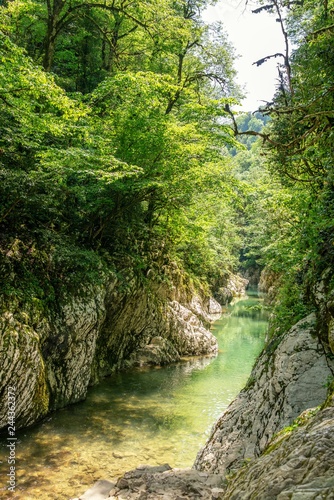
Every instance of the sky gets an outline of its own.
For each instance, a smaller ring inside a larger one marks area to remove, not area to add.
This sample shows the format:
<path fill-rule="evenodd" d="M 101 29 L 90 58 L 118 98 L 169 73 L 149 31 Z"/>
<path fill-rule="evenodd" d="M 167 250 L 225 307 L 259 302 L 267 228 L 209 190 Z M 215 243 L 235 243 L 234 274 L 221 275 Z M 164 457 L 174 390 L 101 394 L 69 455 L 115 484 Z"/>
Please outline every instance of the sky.
<path fill-rule="evenodd" d="M 278 52 L 282 52 L 284 48 L 284 42 L 279 23 L 275 22 L 275 17 L 266 13 L 252 14 L 250 6 L 246 9 L 244 0 L 220 0 L 216 5 L 208 8 L 202 15 L 205 22 L 222 21 L 230 41 L 235 48 L 240 57 L 235 60 L 235 67 L 238 73 L 238 82 L 248 93 L 242 104 L 242 110 L 247 111 L 254 111 L 266 101 L 271 101 L 277 81 L 277 59 L 270 60 L 258 67 L 252 63 L 268 55 Z"/>

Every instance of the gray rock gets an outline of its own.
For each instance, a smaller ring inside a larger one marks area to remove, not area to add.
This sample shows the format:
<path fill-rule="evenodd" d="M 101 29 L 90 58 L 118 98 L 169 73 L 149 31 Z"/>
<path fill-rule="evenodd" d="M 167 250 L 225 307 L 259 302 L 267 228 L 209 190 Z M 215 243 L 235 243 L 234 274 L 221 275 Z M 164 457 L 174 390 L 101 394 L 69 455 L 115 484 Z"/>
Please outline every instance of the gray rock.
<path fill-rule="evenodd" d="M 141 466 L 134 470 L 126 473 L 118 482 L 114 491 L 113 489 L 113 498 L 121 500 L 125 499 L 132 500 L 155 500 L 159 499 L 170 500 L 190 500 L 199 499 L 206 500 L 219 499 L 224 489 L 222 488 L 223 478 L 219 475 L 200 472 L 190 469 L 171 469 L 166 463 L 165 465 L 153 467 L 149 466 Z"/>
<path fill-rule="evenodd" d="M 104 500 L 109 497 L 110 491 L 114 488 L 115 484 L 107 480 L 99 480 L 89 489 L 82 495 L 77 499 L 73 499 L 76 500 Z"/>
<path fill-rule="evenodd" d="M 321 404 L 326 396 L 326 381 L 334 372 L 334 361 L 329 359 L 322 344 L 315 333 L 315 315 L 310 315 L 292 328 L 281 340 L 279 346 L 269 344 L 257 361 L 247 385 L 216 423 L 208 440 L 203 449 L 198 454 L 194 467 L 199 470 L 223 474 L 238 469 L 246 461 L 260 455 L 276 432 L 290 424 L 305 409 Z"/>
<path fill-rule="evenodd" d="M 274 498 L 280 500 L 301 500 L 334 499 L 334 408 L 332 404 L 319 412 L 305 424 L 289 432 L 284 433 L 258 458 L 240 470 L 236 476 L 231 480 L 224 497 L 230 500 L 246 500 L 252 498 L 259 500 L 268 500 Z"/>
<path fill-rule="evenodd" d="M 0 429 L 6 427 L 8 416 L 7 389 L 13 387 L 16 393 L 16 428 L 23 427 L 31 424 L 43 417 L 50 411 L 84 399 L 89 385 L 119 369 L 136 365 L 151 364 L 159 365 L 177 361 L 184 356 L 211 356 L 217 354 L 217 340 L 208 329 L 211 320 L 222 313 L 219 304 L 202 291 L 195 292 L 176 268 L 175 287 L 171 289 L 160 283 L 151 283 L 150 289 L 130 280 L 128 290 L 124 292 L 113 276 L 105 276 L 104 283 L 97 286 L 88 285 L 79 289 L 77 293 L 59 300 L 59 310 L 52 312 L 52 318 L 36 307 L 22 308 L 21 304 L 0 305 L 4 312 L 0 316 Z"/>

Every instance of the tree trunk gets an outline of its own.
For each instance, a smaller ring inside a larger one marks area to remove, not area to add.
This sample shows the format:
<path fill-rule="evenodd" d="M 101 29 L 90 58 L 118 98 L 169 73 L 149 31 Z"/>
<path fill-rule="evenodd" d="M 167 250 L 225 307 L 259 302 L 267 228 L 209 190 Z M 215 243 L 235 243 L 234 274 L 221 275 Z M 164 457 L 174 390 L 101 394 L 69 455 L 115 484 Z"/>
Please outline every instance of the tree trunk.
<path fill-rule="evenodd" d="M 46 71 L 50 71 L 52 67 L 54 57 L 56 40 L 58 33 L 58 26 L 61 14 L 68 0 L 47 0 L 48 19 L 47 22 L 47 30 L 44 43 L 44 51 L 43 66 Z"/>

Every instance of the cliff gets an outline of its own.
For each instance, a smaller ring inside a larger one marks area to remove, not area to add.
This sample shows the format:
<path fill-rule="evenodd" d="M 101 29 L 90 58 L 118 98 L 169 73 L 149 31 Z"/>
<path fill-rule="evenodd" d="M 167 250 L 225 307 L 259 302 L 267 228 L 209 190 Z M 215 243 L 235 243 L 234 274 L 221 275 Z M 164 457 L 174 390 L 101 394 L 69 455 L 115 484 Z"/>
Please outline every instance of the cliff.
<path fill-rule="evenodd" d="M 105 276 L 103 284 L 95 286 L 91 285 L 83 287 L 74 294 L 62 297 L 51 311 L 40 310 L 35 305 L 25 306 L 20 303 L 2 304 L 0 350 L 1 375 L 0 384 L 0 429 L 7 425 L 7 387 L 14 387 L 16 394 L 16 427 L 31 425 L 49 412 L 84 399 L 89 385 L 118 369 L 133 365 L 152 364 L 163 364 L 179 360 L 182 356 L 203 355 L 216 355 L 218 342 L 208 329 L 210 322 L 221 315 L 221 306 L 203 290 L 196 290 L 176 267 L 168 284 L 152 282 L 145 285 L 130 277 L 126 287 L 121 287 L 114 275 Z"/>

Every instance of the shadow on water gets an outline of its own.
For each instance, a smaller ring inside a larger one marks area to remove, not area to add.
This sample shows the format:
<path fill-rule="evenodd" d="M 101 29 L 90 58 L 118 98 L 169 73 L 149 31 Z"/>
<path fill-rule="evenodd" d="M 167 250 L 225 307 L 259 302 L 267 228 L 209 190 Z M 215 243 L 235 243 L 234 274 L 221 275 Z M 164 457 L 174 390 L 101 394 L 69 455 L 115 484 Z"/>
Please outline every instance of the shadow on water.
<path fill-rule="evenodd" d="M 214 324 L 213 331 L 219 341 L 219 355 L 214 358 L 199 358 L 160 368 L 138 369 L 113 375 L 97 386 L 89 389 L 86 400 L 56 412 L 39 424 L 18 433 L 17 456 L 17 493 L 9 498 L 67 500 L 81 493 L 93 482 L 102 478 L 115 478 L 141 463 L 155 464 L 168 462 L 173 467 L 191 466 L 199 449 L 204 443 L 214 422 L 246 383 L 255 359 L 263 346 L 267 323 L 266 316 L 260 305 L 262 299 L 252 296 L 228 307 L 227 314 Z M 7 464 L 4 459 L 0 469 L 1 475 L 5 471 Z"/>

